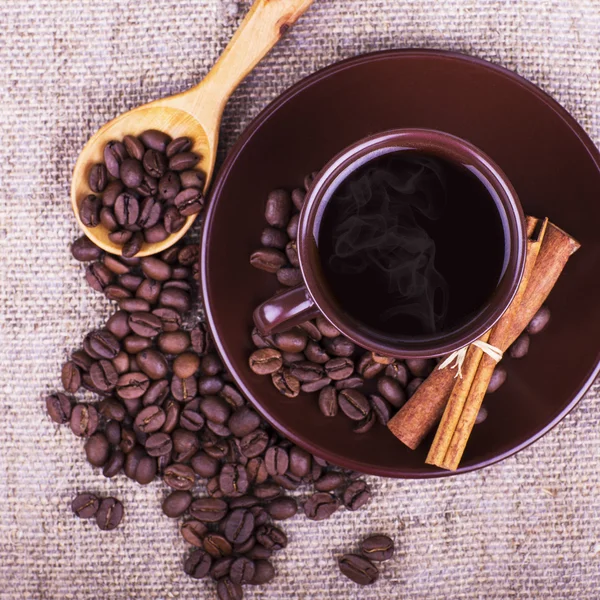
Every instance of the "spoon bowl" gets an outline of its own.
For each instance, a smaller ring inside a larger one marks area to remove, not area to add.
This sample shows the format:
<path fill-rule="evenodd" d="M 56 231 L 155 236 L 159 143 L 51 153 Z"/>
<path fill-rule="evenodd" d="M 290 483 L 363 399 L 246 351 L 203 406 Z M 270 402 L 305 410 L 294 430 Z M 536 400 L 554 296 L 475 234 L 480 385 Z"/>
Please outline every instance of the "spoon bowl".
<path fill-rule="evenodd" d="M 83 224 L 78 211 L 84 199 L 92 193 L 88 184 L 89 172 L 95 164 L 103 162 L 103 152 L 107 143 L 114 140 L 121 141 L 127 134 L 136 136 L 149 129 L 155 129 L 166 133 L 173 139 L 183 136 L 189 137 L 193 144 L 191 151 L 200 156 L 200 161 L 196 167 L 205 174 L 205 193 L 208 189 L 213 173 L 217 150 L 219 129 L 224 107 L 231 94 L 245 77 L 269 51 L 296 20 L 309 8 L 314 0 L 256 0 L 222 55 L 203 81 L 185 92 L 149 103 L 122 114 L 106 124 L 91 137 L 80 153 L 74 169 L 71 187 L 71 203 L 77 222 L 88 238 L 107 252 L 120 255 L 123 247 L 109 240 L 109 230 L 101 224 L 92 228 Z M 136 256 L 141 257 L 161 252 L 174 244 L 184 236 L 196 218 L 197 214 L 188 217 L 183 227 L 160 242 L 144 244 Z"/>

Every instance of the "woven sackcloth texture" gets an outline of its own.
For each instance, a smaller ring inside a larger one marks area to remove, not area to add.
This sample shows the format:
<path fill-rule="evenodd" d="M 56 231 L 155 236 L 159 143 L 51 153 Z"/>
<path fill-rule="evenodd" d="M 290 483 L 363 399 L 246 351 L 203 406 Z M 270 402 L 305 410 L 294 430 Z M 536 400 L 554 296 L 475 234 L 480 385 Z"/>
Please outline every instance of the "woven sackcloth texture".
<path fill-rule="evenodd" d="M 70 174 L 80 148 L 92 132 L 115 115 L 143 102 L 185 89 L 204 75 L 232 34 L 250 3 L 218 0 L 2 0 L 0 9 L 0 599 L 183 599 L 215 597 L 213 582 L 192 580 L 181 572 L 186 547 L 178 534 L 176 522 L 163 517 L 159 506 L 166 490 L 160 481 L 143 488 L 121 476 L 109 481 L 85 462 L 81 440 L 49 421 L 41 401 L 47 392 L 60 388 L 60 366 L 87 331 L 102 324 L 112 307 L 86 286 L 82 266 L 71 258 L 68 244 L 79 235 L 68 201 Z M 535 445 L 496 466 L 465 476 L 438 481 L 408 482 L 370 478 L 375 497 L 368 509 L 354 513 L 343 510 L 319 526 L 299 515 L 284 524 L 291 544 L 275 558 L 278 577 L 265 588 L 246 588 L 245 597 L 272 599 L 481 598 L 598 599 L 600 559 L 600 388 L 597 384 L 564 422 Z M 549 92 L 574 114 L 595 141 L 600 142 L 600 0 L 316 0 L 315 5 L 235 93 L 224 114 L 220 159 L 253 117 L 270 101 L 295 81 L 334 61 L 371 50 L 411 46 L 453 49 L 489 59 L 516 71 Z M 398 545 L 397 557 L 385 565 L 378 584 L 362 589 L 340 576 L 334 559 L 340 551 L 354 549 L 362 535 L 376 531 L 393 533 Z M 111 534 L 74 518 L 68 506 L 75 492 L 85 489 L 118 496 L 125 504 L 125 520 Z"/>

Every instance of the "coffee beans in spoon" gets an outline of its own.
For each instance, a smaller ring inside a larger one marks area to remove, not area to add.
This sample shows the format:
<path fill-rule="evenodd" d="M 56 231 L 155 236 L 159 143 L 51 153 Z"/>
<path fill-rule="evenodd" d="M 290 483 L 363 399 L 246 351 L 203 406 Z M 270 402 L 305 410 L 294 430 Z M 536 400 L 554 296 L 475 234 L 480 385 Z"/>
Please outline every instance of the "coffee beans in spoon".
<path fill-rule="evenodd" d="M 102 225 L 109 231 L 108 236 L 113 243 L 122 246 L 122 255 L 128 257 L 135 256 L 140 250 L 143 243 L 157 243 L 183 228 L 187 217 L 201 211 L 204 205 L 203 191 L 205 180 L 204 175 L 195 168 L 201 157 L 190 151 L 192 144 L 191 138 L 183 137 L 172 139 L 165 133 L 155 130 L 148 130 L 137 136 L 128 135 L 121 141 L 110 141 L 104 149 L 104 163 L 93 164 L 88 175 L 88 184 L 91 192 L 80 202 L 79 217 L 84 225 L 92 228 Z M 79 247 L 73 251 L 84 257 L 88 245 L 79 242 Z"/>

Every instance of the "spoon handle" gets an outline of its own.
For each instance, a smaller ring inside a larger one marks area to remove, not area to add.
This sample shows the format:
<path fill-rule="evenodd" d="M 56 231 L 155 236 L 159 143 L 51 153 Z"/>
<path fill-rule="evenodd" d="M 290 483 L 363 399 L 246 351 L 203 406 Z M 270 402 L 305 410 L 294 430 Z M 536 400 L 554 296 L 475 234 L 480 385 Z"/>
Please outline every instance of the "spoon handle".
<path fill-rule="evenodd" d="M 185 93 L 188 103 L 187 110 L 202 121 L 201 117 L 205 117 L 209 107 L 219 115 L 231 94 L 245 77 L 279 40 L 282 36 L 312 4 L 313 0 L 256 0 L 233 37 L 214 66 L 201 83 Z"/>

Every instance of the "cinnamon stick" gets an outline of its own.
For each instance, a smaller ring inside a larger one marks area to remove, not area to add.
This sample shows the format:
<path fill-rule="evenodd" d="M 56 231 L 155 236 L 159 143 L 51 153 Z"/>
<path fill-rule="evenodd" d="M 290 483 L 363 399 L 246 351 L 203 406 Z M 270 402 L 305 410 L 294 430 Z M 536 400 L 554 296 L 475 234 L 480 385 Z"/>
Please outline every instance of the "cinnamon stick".
<path fill-rule="evenodd" d="M 579 249 L 580 244 L 565 232 L 553 224 L 548 223 L 542 245 L 526 291 L 523 298 L 522 307 L 512 324 L 507 347 L 511 345 L 524 329 L 545 301 L 565 266 L 570 256 Z M 436 369 L 418 389 L 412 397 L 388 423 L 388 428 L 400 441 L 413 450 L 417 448 L 442 415 L 455 383 L 455 372 L 451 369 L 440 370 Z"/>
<path fill-rule="evenodd" d="M 458 467 L 497 362 L 494 359 L 480 351 L 471 353 L 471 359 L 468 366 L 469 376 L 456 382 L 438 428 L 434 442 L 426 459 L 426 463 L 454 471 Z M 514 320 L 519 311 L 542 245 L 547 226 L 547 218 L 538 229 L 538 220 L 529 217 L 527 224 L 527 251 L 524 272 L 516 294 L 509 307 L 488 334 L 489 344 L 503 351 L 507 348 L 507 340 Z"/>

